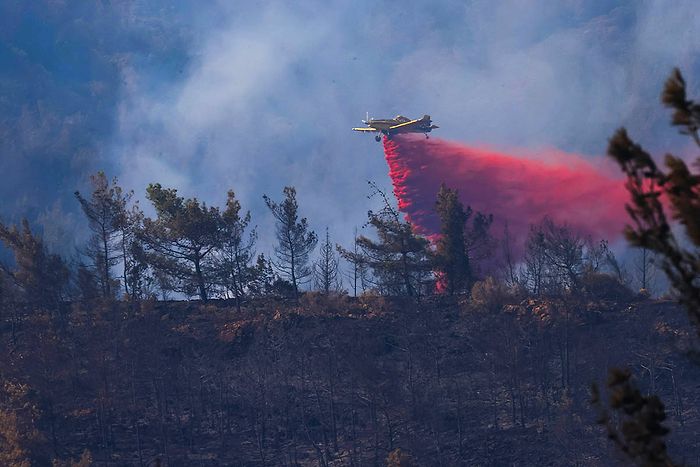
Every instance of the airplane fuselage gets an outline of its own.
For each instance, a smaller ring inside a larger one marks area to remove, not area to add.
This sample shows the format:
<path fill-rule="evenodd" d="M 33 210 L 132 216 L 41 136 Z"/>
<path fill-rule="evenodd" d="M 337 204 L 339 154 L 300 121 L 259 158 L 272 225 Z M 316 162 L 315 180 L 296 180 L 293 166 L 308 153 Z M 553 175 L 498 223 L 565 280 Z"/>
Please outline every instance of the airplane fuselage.
<path fill-rule="evenodd" d="M 363 122 L 368 126 L 365 128 L 352 128 L 356 131 L 364 132 L 368 131 L 378 133 L 390 137 L 395 134 L 408 133 L 422 133 L 426 135 L 438 126 L 432 124 L 430 116 L 426 115 L 419 119 L 412 120 L 406 117 L 400 115 L 392 119 L 369 119 Z M 379 135 L 375 138 L 379 141 Z"/>

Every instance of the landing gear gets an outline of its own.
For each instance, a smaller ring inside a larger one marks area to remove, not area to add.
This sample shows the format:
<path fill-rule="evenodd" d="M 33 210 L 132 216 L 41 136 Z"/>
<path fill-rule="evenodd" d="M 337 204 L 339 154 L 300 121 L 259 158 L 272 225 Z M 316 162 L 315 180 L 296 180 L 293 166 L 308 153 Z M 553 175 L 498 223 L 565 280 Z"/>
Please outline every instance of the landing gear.
<path fill-rule="evenodd" d="M 425 134 L 426 141 L 428 138 L 429 140 L 429 135 L 427 134 Z"/>
<path fill-rule="evenodd" d="M 381 137 L 380 135 L 376 135 L 375 137 L 375 141 L 379 142 L 381 141 Z"/>

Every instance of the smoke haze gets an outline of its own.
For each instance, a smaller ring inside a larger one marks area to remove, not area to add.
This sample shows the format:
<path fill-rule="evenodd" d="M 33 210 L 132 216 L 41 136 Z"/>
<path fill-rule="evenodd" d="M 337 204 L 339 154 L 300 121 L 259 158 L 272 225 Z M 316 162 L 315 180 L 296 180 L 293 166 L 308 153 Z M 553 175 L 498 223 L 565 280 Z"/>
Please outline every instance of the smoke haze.
<path fill-rule="evenodd" d="M 24 215 L 47 227 L 64 226 L 53 234 L 58 244 L 72 237 L 70 228 L 83 229 L 80 213 L 70 223 L 58 221 L 79 209 L 71 193 L 85 189 L 89 174 L 103 168 L 143 199 L 145 184 L 156 181 L 213 204 L 223 204 L 227 188 L 233 188 L 260 228 L 262 250 L 269 248 L 272 220 L 261 199 L 263 193 L 279 199 L 283 185 L 296 185 L 302 210 L 319 233 L 328 225 L 335 240 L 347 244 L 375 201 L 366 199 L 366 180 L 373 180 L 389 192 L 391 185 L 381 148 L 372 138 L 349 132 L 368 111 L 376 117 L 431 115 L 440 128 L 436 136 L 473 145 L 534 151 L 552 147 L 584 157 L 604 154 L 607 138 L 622 124 L 653 152 L 688 152 L 687 142 L 668 127 L 668 115 L 657 102 L 661 85 L 673 66 L 681 67 L 689 79 L 692 94 L 697 94 L 700 65 L 700 19 L 695 2 L 594 1 L 424 2 L 346 2 L 306 1 L 219 2 L 121 0 L 110 2 L 4 2 L 0 8 L 0 73 L 3 98 L 0 102 L 0 169 L 3 175 L 1 214 L 6 221 Z"/>

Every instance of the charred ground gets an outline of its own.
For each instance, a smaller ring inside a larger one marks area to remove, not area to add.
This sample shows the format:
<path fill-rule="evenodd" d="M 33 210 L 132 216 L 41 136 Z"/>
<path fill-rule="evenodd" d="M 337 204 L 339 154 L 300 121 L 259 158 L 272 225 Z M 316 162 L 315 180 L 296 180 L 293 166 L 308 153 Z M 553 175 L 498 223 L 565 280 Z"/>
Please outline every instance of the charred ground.
<path fill-rule="evenodd" d="M 304 295 L 298 300 L 253 299 L 238 312 L 232 301 L 123 303 L 107 301 L 76 302 L 54 315 L 35 314 L 13 323 L 4 319 L 0 336 L 7 351 L 0 364 L 3 377 L 1 435 L 5 443 L 3 463 L 32 460 L 34 466 L 91 456 L 95 465 L 151 465 L 158 460 L 168 465 L 383 465 L 392 451 L 401 450 L 415 465 L 609 465 L 616 457 L 589 403 L 591 382 L 605 380 L 607 368 L 620 364 L 632 367 L 643 390 L 659 394 L 667 404 L 670 452 L 691 465 L 699 461 L 700 449 L 693 434 L 700 428 L 698 395 L 691 389 L 700 384 L 700 370 L 685 355 L 694 335 L 677 303 L 640 298 L 616 301 L 585 298 L 539 299 L 511 296 L 487 287 L 471 298 L 439 296 L 424 299 Z"/>

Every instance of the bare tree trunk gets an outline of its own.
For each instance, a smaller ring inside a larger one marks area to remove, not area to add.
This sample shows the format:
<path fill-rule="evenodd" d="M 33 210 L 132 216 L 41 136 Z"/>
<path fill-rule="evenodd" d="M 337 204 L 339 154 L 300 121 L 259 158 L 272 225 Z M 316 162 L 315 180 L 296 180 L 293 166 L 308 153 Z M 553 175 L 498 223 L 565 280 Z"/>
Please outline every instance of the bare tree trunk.
<path fill-rule="evenodd" d="M 126 242 L 126 234 L 124 230 L 122 230 L 122 239 L 121 243 L 122 249 L 123 269 L 124 291 L 126 295 L 129 295 L 128 280 L 128 273 L 127 275 L 128 269 L 127 259 Z"/>
<path fill-rule="evenodd" d="M 195 252 L 195 256 L 194 261 L 195 271 L 199 292 L 200 299 L 204 302 L 208 300 L 206 288 L 200 263 L 201 259 L 199 255 L 199 252 Z"/>
<path fill-rule="evenodd" d="M 102 232 L 103 251 L 104 257 L 104 268 L 103 272 L 104 276 L 104 281 L 103 290 L 105 298 L 111 298 L 110 282 L 109 265 L 109 260 L 108 237 L 105 229 L 103 227 Z"/>

